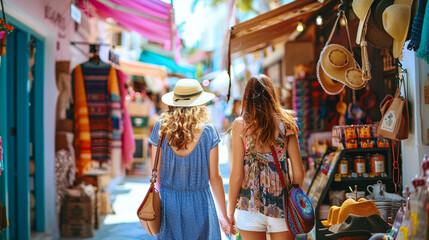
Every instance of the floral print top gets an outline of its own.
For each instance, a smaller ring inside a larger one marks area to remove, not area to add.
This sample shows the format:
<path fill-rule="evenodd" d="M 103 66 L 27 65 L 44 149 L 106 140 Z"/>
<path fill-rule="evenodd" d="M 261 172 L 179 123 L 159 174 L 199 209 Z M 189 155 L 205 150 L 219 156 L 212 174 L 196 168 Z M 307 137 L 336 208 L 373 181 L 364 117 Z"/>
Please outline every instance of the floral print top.
<path fill-rule="evenodd" d="M 278 218 L 284 218 L 284 213 L 282 197 L 280 195 L 282 191 L 282 185 L 277 171 L 272 153 L 264 154 L 257 152 L 251 136 L 249 133 L 246 137 L 244 163 L 244 176 L 239 196 L 236 207 L 241 210 L 252 211 L 258 211 L 266 216 Z M 277 146 L 275 146 L 281 168 L 283 172 L 287 187 L 289 188 L 291 184 L 288 180 L 286 173 L 287 173 L 287 165 L 286 163 L 287 155 L 282 134 L 279 133 L 277 140 Z M 296 134 L 295 133 L 290 125 L 281 123 L 280 126 L 281 131 L 287 136 Z"/>

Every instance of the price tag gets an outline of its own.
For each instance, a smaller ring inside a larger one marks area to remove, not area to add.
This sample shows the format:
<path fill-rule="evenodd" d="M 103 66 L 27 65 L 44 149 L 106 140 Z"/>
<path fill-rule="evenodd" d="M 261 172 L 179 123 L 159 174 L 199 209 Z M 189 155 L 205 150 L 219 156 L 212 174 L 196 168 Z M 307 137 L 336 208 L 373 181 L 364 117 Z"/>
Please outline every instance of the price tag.
<path fill-rule="evenodd" d="M 387 177 L 387 173 L 381 173 L 381 177 Z"/>
<path fill-rule="evenodd" d="M 368 173 L 364 173 L 361 175 L 365 178 L 369 178 L 369 174 Z"/>
<path fill-rule="evenodd" d="M 353 172 L 351 175 L 352 178 L 358 178 L 358 174 Z"/>

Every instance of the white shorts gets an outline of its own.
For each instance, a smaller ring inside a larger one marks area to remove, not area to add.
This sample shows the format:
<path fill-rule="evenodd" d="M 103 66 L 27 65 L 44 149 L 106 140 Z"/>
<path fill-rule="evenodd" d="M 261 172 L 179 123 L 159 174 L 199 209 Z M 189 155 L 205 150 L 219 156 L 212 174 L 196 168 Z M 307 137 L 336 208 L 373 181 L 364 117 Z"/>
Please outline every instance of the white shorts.
<path fill-rule="evenodd" d="M 279 218 L 269 217 L 259 212 L 255 211 L 249 211 L 236 209 L 236 227 L 240 230 L 260 232 L 281 232 L 288 231 L 288 229 L 284 218 Z"/>

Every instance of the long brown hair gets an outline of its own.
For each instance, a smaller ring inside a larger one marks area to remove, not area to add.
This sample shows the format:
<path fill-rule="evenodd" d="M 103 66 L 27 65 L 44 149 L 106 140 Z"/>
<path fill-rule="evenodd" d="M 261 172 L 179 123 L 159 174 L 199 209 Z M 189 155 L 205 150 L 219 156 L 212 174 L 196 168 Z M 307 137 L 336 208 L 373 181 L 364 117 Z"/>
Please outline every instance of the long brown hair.
<path fill-rule="evenodd" d="M 182 107 L 175 107 L 169 106 L 169 110 L 165 113 L 161 115 L 160 119 L 164 119 L 163 120 L 159 133 L 159 135 L 165 134 L 168 140 L 168 144 L 171 146 L 177 147 L 178 150 L 187 149 L 187 144 L 195 140 L 195 134 L 201 131 L 198 124 L 205 123 L 209 123 L 210 121 L 208 117 L 208 111 L 206 106 Z"/>
<path fill-rule="evenodd" d="M 246 134 L 250 129 L 250 133 L 257 145 L 262 146 L 267 144 L 272 145 L 276 144 L 276 138 L 275 134 L 276 128 L 276 116 L 287 125 L 292 127 L 296 134 L 298 133 L 298 128 L 294 118 L 294 114 L 290 111 L 286 110 L 281 107 L 280 102 L 273 84 L 271 80 L 266 75 L 258 74 L 251 77 L 246 84 L 245 90 L 243 95 L 242 104 L 242 112 L 246 125 L 244 130 Z"/>

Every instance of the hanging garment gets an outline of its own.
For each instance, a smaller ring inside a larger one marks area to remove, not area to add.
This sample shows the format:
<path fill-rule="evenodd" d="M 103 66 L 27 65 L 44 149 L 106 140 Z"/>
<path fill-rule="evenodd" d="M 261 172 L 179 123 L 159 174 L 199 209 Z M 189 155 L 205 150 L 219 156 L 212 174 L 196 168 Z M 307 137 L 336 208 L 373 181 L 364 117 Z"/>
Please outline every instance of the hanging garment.
<path fill-rule="evenodd" d="M 421 38 L 423 22 L 425 11 L 426 6 L 427 4 L 427 0 L 419 0 L 418 5 L 418 9 L 413 21 L 411 32 L 411 38 L 407 48 L 409 50 L 417 51 L 419 49 Z"/>
<path fill-rule="evenodd" d="M 426 6 L 423 23 L 421 39 L 419 48 L 417 52 L 417 57 L 419 57 L 423 59 L 428 63 L 429 63 L 429 4 L 426 4 Z"/>
<path fill-rule="evenodd" d="M 135 144 L 132 126 L 131 118 L 127 108 L 125 106 L 125 98 L 128 93 L 128 91 L 125 85 L 128 80 L 128 77 L 129 76 L 118 70 L 117 71 L 118 78 L 121 94 L 121 101 L 123 108 L 123 121 L 124 127 L 123 125 L 122 142 L 122 169 L 130 169 L 133 161 L 133 156 L 135 149 Z"/>
<path fill-rule="evenodd" d="M 75 144 L 77 152 L 76 164 L 78 173 L 81 174 L 90 169 L 92 160 L 102 162 L 106 162 L 110 160 L 111 152 L 111 148 L 121 148 L 121 123 L 122 109 L 116 72 L 110 65 L 100 61 L 97 65 L 94 61 L 88 61 L 76 67 L 73 72 L 75 104 Z"/>

